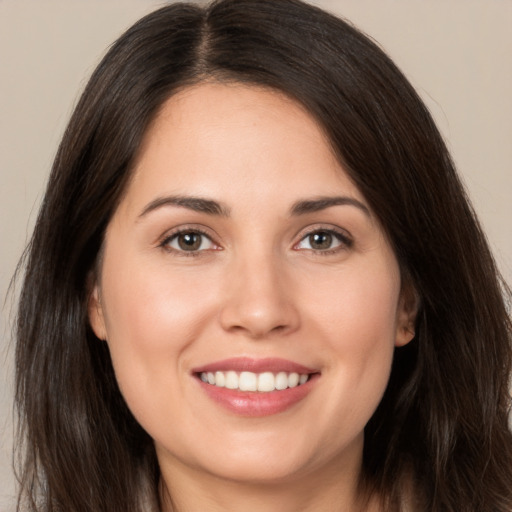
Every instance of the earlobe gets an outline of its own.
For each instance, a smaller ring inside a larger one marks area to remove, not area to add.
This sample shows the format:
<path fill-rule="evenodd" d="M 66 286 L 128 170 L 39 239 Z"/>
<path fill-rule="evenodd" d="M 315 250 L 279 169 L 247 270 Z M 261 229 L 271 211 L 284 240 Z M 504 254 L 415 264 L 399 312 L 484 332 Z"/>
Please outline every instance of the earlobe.
<path fill-rule="evenodd" d="M 399 326 L 395 343 L 395 346 L 398 347 L 404 346 L 414 339 L 415 335 L 414 325 L 410 326 Z"/>
<path fill-rule="evenodd" d="M 88 308 L 88 314 L 89 322 L 93 331 L 98 338 L 102 340 L 107 340 L 106 332 L 105 321 L 102 307 L 100 297 L 100 292 L 98 284 L 95 284 L 92 289 L 91 293 L 89 297 Z"/>
<path fill-rule="evenodd" d="M 405 285 L 402 289 L 398 310 L 397 319 L 397 331 L 396 335 L 395 346 L 400 347 L 405 345 L 414 339 L 416 333 L 415 330 L 416 320 L 419 308 L 420 300 L 418 294 L 412 285 Z"/>

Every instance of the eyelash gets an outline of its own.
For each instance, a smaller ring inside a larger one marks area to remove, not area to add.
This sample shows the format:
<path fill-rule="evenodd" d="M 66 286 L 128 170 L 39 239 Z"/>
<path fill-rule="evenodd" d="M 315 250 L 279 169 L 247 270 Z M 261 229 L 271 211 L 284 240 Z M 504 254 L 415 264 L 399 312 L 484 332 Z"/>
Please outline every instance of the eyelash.
<path fill-rule="evenodd" d="M 341 244 L 331 249 L 322 250 L 316 249 L 303 249 L 318 255 L 325 256 L 331 255 L 350 248 L 353 246 L 353 240 L 347 234 L 335 229 L 331 228 L 314 227 L 303 234 L 300 239 L 293 247 L 295 248 L 313 234 L 323 233 L 332 236 Z M 205 251 L 218 250 L 220 249 L 211 249 L 193 250 L 189 251 L 176 249 L 169 246 L 169 244 L 181 235 L 190 234 L 199 235 L 208 239 L 212 244 L 217 245 L 212 239 L 211 235 L 204 230 L 196 227 L 190 228 L 184 227 L 171 233 L 162 240 L 158 246 L 167 252 L 171 252 L 180 256 L 191 257 L 197 257 L 202 255 Z"/>
<path fill-rule="evenodd" d="M 159 243 L 159 247 L 160 247 L 167 252 L 171 252 L 177 255 L 187 257 L 196 257 L 200 256 L 204 253 L 205 249 L 201 250 L 191 251 L 181 250 L 175 249 L 169 246 L 170 243 L 176 239 L 181 235 L 188 234 L 192 234 L 199 235 L 206 238 L 211 241 L 212 244 L 217 245 L 212 239 L 211 235 L 204 230 L 196 227 L 190 228 L 184 227 L 174 231 L 168 235 Z M 209 249 L 212 250 L 219 250 L 217 249 Z"/>
<path fill-rule="evenodd" d="M 323 256 L 327 256 L 338 253 L 338 252 L 349 249 L 353 246 L 353 241 L 347 233 L 340 230 L 335 229 L 331 227 L 327 228 L 319 227 L 318 226 L 310 229 L 301 235 L 300 240 L 293 246 L 296 247 L 312 235 L 321 233 L 333 236 L 340 244 L 340 245 L 333 248 L 324 250 L 314 249 L 305 249 L 317 255 Z"/>

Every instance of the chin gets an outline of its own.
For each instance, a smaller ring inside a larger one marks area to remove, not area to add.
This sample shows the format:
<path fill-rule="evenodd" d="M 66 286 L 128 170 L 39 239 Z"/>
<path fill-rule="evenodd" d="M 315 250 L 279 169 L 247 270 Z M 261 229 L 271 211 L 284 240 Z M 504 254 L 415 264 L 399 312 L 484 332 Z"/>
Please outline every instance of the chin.
<path fill-rule="evenodd" d="M 222 465 L 217 465 L 213 468 L 208 468 L 210 473 L 214 476 L 225 480 L 248 485 L 275 485 L 284 484 L 294 481 L 309 472 L 307 463 L 298 463 L 298 461 L 287 461 L 271 459 L 267 459 L 248 462 L 247 460 L 232 460 L 223 461 Z"/>

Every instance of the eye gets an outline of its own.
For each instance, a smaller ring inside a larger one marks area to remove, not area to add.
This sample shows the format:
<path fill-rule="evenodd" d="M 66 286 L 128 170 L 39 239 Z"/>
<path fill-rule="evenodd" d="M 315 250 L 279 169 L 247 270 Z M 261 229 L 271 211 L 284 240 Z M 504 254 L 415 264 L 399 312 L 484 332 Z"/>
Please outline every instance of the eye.
<path fill-rule="evenodd" d="M 183 252 L 194 253 L 206 250 L 213 250 L 219 248 L 206 234 L 196 230 L 187 230 L 175 233 L 165 239 L 162 243 L 162 247 L 179 252 Z"/>
<path fill-rule="evenodd" d="M 295 249 L 300 249 L 311 250 L 317 252 L 332 253 L 344 247 L 351 247 L 352 241 L 347 236 L 333 230 L 319 229 L 318 230 L 312 231 L 302 238 L 298 244 L 296 244 Z"/>

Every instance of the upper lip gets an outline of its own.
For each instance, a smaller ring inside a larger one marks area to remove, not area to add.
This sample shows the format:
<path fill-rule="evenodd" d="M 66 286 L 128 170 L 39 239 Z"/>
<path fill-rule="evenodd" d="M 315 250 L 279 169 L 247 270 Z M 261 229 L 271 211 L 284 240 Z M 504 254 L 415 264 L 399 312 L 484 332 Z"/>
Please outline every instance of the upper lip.
<path fill-rule="evenodd" d="M 317 373 L 319 371 L 289 360 L 278 358 L 267 358 L 257 359 L 246 357 L 236 357 L 227 359 L 216 361 L 202 365 L 192 369 L 192 373 L 197 373 L 223 371 L 233 371 L 240 372 L 247 371 L 255 373 L 271 372 L 275 373 L 282 372 L 305 374 Z"/>

